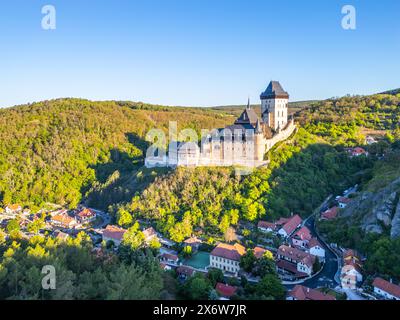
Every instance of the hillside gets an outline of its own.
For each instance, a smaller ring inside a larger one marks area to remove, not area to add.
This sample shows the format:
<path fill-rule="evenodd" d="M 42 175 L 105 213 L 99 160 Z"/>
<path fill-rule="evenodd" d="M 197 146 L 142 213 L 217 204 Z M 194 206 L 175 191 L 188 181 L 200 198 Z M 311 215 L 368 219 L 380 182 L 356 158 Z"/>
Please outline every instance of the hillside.
<path fill-rule="evenodd" d="M 90 191 L 94 191 L 93 197 L 108 187 L 107 196 L 116 201 L 129 200 L 132 195 L 140 186 L 134 174 L 142 164 L 143 154 L 148 144 L 144 141 L 145 134 L 152 128 L 160 128 L 167 132 L 169 121 L 178 121 L 178 129 L 188 127 L 196 129 L 220 127 L 232 122 L 232 116 L 210 110 L 156 106 L 127 102 L 95 102 L 77 99 L 58 99 L 0 110 L 0 200 L 3 204 L 18 203 L 39 207 L 47 202 L 56 203 L 73 207 Z"/>

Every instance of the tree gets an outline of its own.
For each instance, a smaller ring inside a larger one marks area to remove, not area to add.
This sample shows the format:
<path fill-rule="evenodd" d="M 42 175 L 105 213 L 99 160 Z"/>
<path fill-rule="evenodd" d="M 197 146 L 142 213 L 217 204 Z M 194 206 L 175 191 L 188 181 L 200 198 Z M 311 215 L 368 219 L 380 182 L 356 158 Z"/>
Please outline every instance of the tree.
<path fill-rule="evenodd" d="M 224 276 L 223 272 L 219 269 L 215 268 L 210 268 L 209 270 L 208 268 L 207 278 L 209 279 L 212 286 L 213 287 L 215 287 L 216 283 L 219 282 L 223 282 L 224 280 Z"/>
<path fill-rule="evenodd" d="M 27 231 L 36 234 L 38 234 L 41 229 L 45 227 L 45 224 L 43 220 L 39 219 L 36 220 L 32 222 L 27 225 Z"/>
<path fill-rule="evenodd" d="M 208 299 L 210 291 L 212 287 L 209 280 L 205 278 L 202 274 L 198 273 L 195 274 L 195 275 L 188 280 L 186 282 L 183 286 L 182 291 L 183 295 L 182 296 L 190 300 L 204 300 Z"/>
<path fill-rule="evenodd" d="M 233 227 L 229 227 L 225 232 L 224 234 L 224 238 L 226 242 L 232 242 L 237 240 L 237 237 L 235 229 Z"/>
<path fill-rule="evenodd" d="M 117 212 L 116 217 L 117 224 L 123 227 L 126 227 L 132 224 L 133 220 L 133 218 L 131 214 L 126 210 L 122 207 L 120 207 Z"/>
<path fill-rule="evenodd" d="M 241 268 L 247 272 L 252 272 L 253 269 L 257 260 L 257 259 L 254 254 L 253 250 L 250 249 L 249 248 L 245 254 L 241 256 L 239 264 Z"/>
<path fill-rule="evenodd" d="M 123 237 L 123 244 L 130 247 L 132 250 L 136 250 L 143 246 L 145 239 L 144 233 L 140 231 L 138 222 L 135 223 L 135 224 L 126 231 Z"/>
<path fill-rule="evenodd" d="M 314 273 L 318 272 L 321 268 L 321 264 L 318 257 L 317 258 L 316 256 L 315 261 L 313 265 L 313 273 Z"/>
<path fill-rule="evenodd" d="M 284 299 L 285 297 L 285 289 L 280 280 L 277 276 L 272 274 L 269 274 L 264 276 L 261 280 L 256 286 L 255 294 L 262 299 L 265 299 L 269 297 L 272 297 L 276 299 Z"/>
<path fill-rule="evenodd" d="M 192 247 L 188 245 L 186 245 L 185 247 L 184 245 L 183 251 L 183 255 L 186 257 L 190 257 L 192 254 Z"/>
<path fill-rule="evenodd" d="M 12 233 L 14 231 L 20 231 L 20 227 L 19 222 L 17 219 L 13 219 L 11 220 L 7 223 L 7 227 L 6 228 L 8 232 L 8 233 Z"/>

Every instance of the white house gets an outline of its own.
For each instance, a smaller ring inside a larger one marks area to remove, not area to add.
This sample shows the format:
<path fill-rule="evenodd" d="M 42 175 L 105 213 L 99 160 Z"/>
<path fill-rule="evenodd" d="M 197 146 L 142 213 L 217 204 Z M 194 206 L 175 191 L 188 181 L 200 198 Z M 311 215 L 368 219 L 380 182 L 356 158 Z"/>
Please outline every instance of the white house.
<path fill-rule="evenodd" d="M 225 272 L 234 273 L 236 276 L 240 269 L 239 263 L 241 256 L 245 254 L 245 248 L 241 245 L 237 243 L 235 245 L 231 245 L 222 243 L 220 243 L 213 249 L 210 255 L 210 267 L 219 269 Z"/>
<path fill-rule="evenodd" d="M 318 257 L 319 261 L 321 262 L 325 261 L 325 250 L 320 243 L 316 238 L 312 238 L 309 242 L 308 245 L 309 253 L 317 257 Z"/>
<path fill-rule="evenodd" d="M 259 221 L 257 226 L 260 231 L 264 233 L 267 233 L 274 232 L 276 228 L 276 225 L 274 223 L 265 221 Z"/>
<path fill-rule="evenodd" d="M 392 283 L 383 279 L 378 277 L 373 281 L 374 293 L 386 299 L 391 300 L 400 300 L 400 286 Z"/>
<path fill-rule="evenodd" d="M 278 249 L 277 254 L 277 258 L 279 259 L 277 263 L 277 267 L 284 270 L 293 273 L 299 272 L 297 273 L 308 276 L 312 274 L 313 270 L 313 266 L 315 262 L 316 257 L 306 252 L 296 248 L 287 246 L 282 244 Z"/>
<path fill-rule="evenodd" d="M 285 238 L 288 237 L 301 225 L 302 221 L 301 217 L 300 216 L 296 214 L 290 218 L 289 219 L 282 227 L 283 228 L 279 229 L 278 234 Z"/>
<path fill-rule="evenodd" d="M 350 263 L 352 264 L 347 264 L 342 267 L 341 272 L 340 278 L 341 280 L 341 285 L 343 289 L 351 289 L 353 290 L 357 288 L 357 284 L 361 282 L 362 282 L 363 277 L 362 276 L 360 267 L 355 263 Z"/>

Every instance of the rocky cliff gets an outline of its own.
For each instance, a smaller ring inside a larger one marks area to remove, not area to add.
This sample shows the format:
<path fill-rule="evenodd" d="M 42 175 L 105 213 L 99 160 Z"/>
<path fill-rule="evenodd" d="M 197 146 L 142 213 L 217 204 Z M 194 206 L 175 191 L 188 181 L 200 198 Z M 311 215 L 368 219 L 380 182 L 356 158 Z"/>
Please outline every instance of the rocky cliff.
<path fill-rule="evenodd" d="M 366 232 L 382 233 L 388 231 L 393 239 L 400 236 L 400 204 L 399 200 L 400 192 L 400 178 L 398 178 L 376 192 L 363 191 L 344 209 L 340 212 L 340 216 L 347 218 L 349 222 L 360 225 L 362 229 Z"/>

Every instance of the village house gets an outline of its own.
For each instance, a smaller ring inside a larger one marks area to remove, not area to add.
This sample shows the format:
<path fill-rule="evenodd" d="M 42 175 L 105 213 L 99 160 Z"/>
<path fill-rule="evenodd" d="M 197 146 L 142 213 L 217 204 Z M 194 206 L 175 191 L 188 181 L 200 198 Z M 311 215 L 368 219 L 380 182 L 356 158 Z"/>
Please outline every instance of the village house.
<path fill-rule="evenodd" d="M 339 208 L 343 209 L 344 208 L 351 202 L 351 199 L 350 199 L 346 197 L 339 197 L 337 200 L 337 201 Z"/>
<path fill-rule="evenodd" d="M 237 290 L 237 287 L 228 285 L 223 283 L 217 282 L 216 285 L 215 289 L 220 297 L 224 298 L 225 299 L 229 299 L 236 294 Z"/>
<path fill-rule="evenodd" d="M 102 236 L 102 240 L 106 242 L 106 243 L 110 241 L 114 243 L 114 245 L 118 246 L 121 244 L 124 235 L 127 230 L 124 229 L 117 226 L 111 225 L 107 225 L 107 226 L 103 231 Z"/>
<path fill-rule="evenodd" d="M 167 271 L 172 270 L 172 267 L 164 263 L 160 262 L 160 266 L 162 270 Z"/>
<path fill-rule="evenodd" d="M 285 238 L 290 236 L 302 223 L 302 220 L 300 216 L 296 214 L 288 219 L 286 223 L 284 223 L 282 227 L 279 229 L 278 234 Z"/>
<path fill-rule="evenodd" d="M 148 229 L 143 230 L 143 234 L 145 239 L 144 239 L 147 244 L 148 244 L 154 239 L 158 239 L 157 234 L 153 227 L 146 228 Z"/>
<path fill-rule="evenodd" d="M 181 280 L 186 280 L 194 275 L 196 271 L 192 268 L 188 266 L 180 266 L 176 268 L 176 272 L 178 276 Z"/>
<path fill-rule="evenodd" d="M 343 289 L 352 289 L 352 290 L 356 289 L 359 283 L 363 281 L 362 270 L 362 259 L 359 253 L 352 249 L 348 249 L 350 250 L 345 251 L 343 255 L 343 266 L 341 270 L 340 281 L 341 279 L 341 285 Z"/>
<path fill-rule="evenodd" d="M 319 257 L 318 258 L 320 262 L 324 262 L 325 260 L 325 250 L 318 240 L 317 238 L 312 238 L 307 245 L 309 253 L 317 257 Z"/>
<path fill-rule="evenodd" d="M 282 244 L 278 249 L 277 255 L 277 259 L 278 259 L 276 263 L 278 270 L 291 273 L 296 277 L 301 277 L 310 276 L 313 272 L 313 268 L 315 261 L 316 257 L 306 252 L 296 248 L 287 246 Z"/>
<path fill-rule="evenodd" d="M 51 216 L 50 222 L 53 226 L 60 227 L 67 229 L 71 229 L 77 226 L 77 221 L 72 217 L 71 217 L 67 214 L 59 214 L 52 217 Z"/>
<path fill-rule="evenodd" d="M 10 204 L 12 205 L 7 205 L 5 208 L 5 213 L 7 214 L 11 214 L 9 215 L 20 213 L 22 211 L 22 207 L 18 204 Z"/>
<path fill-rule="evenodd" d="M 271 222 L 263 221 L 259 221 L 257 226 L 260 231 L 264 233 L 270 233 L 275 231 L 276 229 L 276 224 Z"/>
<path fill-rule="evenodd" d="M 312 236 L 310 231 L 306 226 L 302 226 L 292 237 L 292 242 L 294 246 L 303 247 L 301 248 L 306 248 L 309 241 L 311 240 Z"/>
<path fill-rule="evenodd" d="M 350 263 L 344 265 L 341 270 L 340 281 L 341 279 L 341 287 L 344 289 L 352 289 L 352 290 L 356 289 L 358 284 L 362 281 L 363 277 L 362 276 L 361 269 L 359 265 L 354 263 Z"/>
<path fill-rule="evenodd" d="M 88 208 L 84 208 L 84 209 L 79 211 L 75 216 L 77 221 L 82 224 L 91 222 L 95 220 L 96 218 L 96 213 L 92 210 Z"/>
<path fill-rule="evenodd" d="M 317 290 L 300 285 L 297 285 L 289 292 L 287 300 L 302 300 L 300 301 L 307 300 L 321 301 L 326 300 L 335 300 L 337 299 L 333 296 L 328 294 L 326 294 Z"/>
<path fill-rule="evenodd" d="M 350 155 L 352 157 L 357 157 L 362 155 L 367 156 L 368 156 L 368 152 L 364 149 L 360 147 L 354 147 L 356 148 L 351 148 L 347 149 L 347 151 Z"/>
<path fill-rule="evenodd" d="M 254 256 L 258 259 L 262 258 L 266 252 L 269 252 L 272 256 L 272 254 L 269 250 L 256 246 L 253 250 Z"/>
<path fill-rule="evenodd" d="M 160 262 L 162 262 L 171 266 L 178 266 L 179 261 L 179 257 L 177 255 L 170 253 L 162 253 L 159 257 Z"/>
<path fill-rule="evenodd" d="M 366 136 L 365 143 L 368 145 L 370 145 L 378 142 L 376 140 L 374 137 L 370 136 Z"/>
<path fill-rule="evenodd" d="M 400 286 L 394 284 L 379 277 L 378 277 L 373 280 L 374 293 L 379 296 L 389 300 L 400 300 Z"/>
<path fill-rule="evenodd" d="M 338 207 L 336 206 L 333 207 L 325 211 L 321 214 L 321 219 L 324 220 L 331 220 L 336 218 L 338 213 Z"/>
<path fill-rule="evenodd" d="M 185 246 L 190 246 L 192 248 L 192 252 L 194 252 L 198 251 L 199 248 L 203 241 L 195 236 L 189 238 L 183 241 Z"/>
<path fill-rule="evenodd" d="M 225 271 L 237 275 L 240 269 L 239 263 L 241 256 L 245 254 L 246 250 L 243 246 L 237 243 L 233 245 L 226 244 L 220 243 L 213 249 L 210 255 L 210 267 L 219 269 L 225 272 Z"/>

